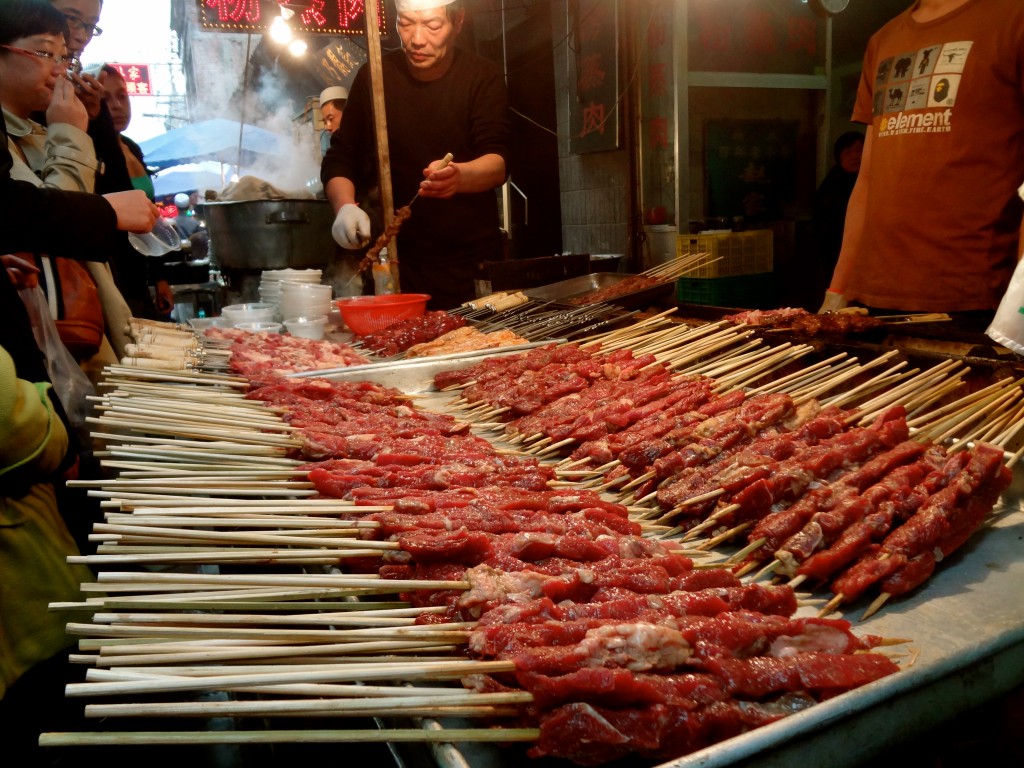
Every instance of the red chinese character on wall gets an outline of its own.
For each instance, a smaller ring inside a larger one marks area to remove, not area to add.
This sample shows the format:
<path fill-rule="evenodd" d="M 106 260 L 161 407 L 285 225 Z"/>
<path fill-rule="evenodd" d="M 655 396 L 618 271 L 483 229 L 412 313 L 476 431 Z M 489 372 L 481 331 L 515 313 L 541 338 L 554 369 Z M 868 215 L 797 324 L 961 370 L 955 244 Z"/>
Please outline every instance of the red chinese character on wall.
<path fill-rule="evenodd" d="M 735 20 L 724 14 L 714 4 L 691 6 L 690 12 L 696 28 L 697 45 L 705 50 L 726 51 L 731 49 L 733 42 L 733 32 Z"/>
<path fill-rule="evenodd" d="M 762 9 L 752 9 L 745 17 L 745 23 L 743 31 L 743 44 L 749 51 L 764 55 L 774 54 L 778 49 L 778 37 L 774 22 L 775 16 L 772 12 Z"/>
<path fill-rule="evenodd" d="M 667 44 L 669 39 L 668 35 L 669 27 L 665 20 L 656 16 L 652 21 L 647 33 L 647 45 L 648 49 L 653 50 L 663 47 Z"/>
<path fill-rule="evenodd" d="M 650 65 L 648 69 L 648 87 L 651 97 L 660 97 L 666 95 L 668 86 L 667 67 L 666 63 L 656 63 Z"/>
<path fill-rule="evenodd" d="M 787 49 L 796 52 L 802 50 L 813 56 L 816 52 L 817 45 L 816 38 L 816 28 L 814 20 L 809 18 L 791 18 L 788 22 L 788 32 Z"/>
<path fill-rule="evenodd" d="M 655 117 L 650 120 L 648 130 L 651 148 L 656 149 L 667 149 L 669 145 L 668 124 L 667 118 L 663 117 Z"/>
<path fill-rule="evenodd" d="M 594 88 L 598 88 L 603 85 L 606 73 L 603 67 L 602 55 L 598 53 L 584 56 L 580 59 L 579 66 L 578 88 L 581 93 Z"/>
<path fill-rule="evenodd" d="M 600 104 L 590 103 L 583 111 L 583 126 L 579 135 L 581 137 L 585 136 L 594 132 L 604 134 L 605 114 L 605 104 Z"/>
<path fill-rule="evenodd" d="M 592 42 L 599 39 L 609 25 L 614 22 L 609 17 L 607 6 L 603 5 L 592 5 L 586 15 L 580 20 L 578 33 L 580 42 Z"/>

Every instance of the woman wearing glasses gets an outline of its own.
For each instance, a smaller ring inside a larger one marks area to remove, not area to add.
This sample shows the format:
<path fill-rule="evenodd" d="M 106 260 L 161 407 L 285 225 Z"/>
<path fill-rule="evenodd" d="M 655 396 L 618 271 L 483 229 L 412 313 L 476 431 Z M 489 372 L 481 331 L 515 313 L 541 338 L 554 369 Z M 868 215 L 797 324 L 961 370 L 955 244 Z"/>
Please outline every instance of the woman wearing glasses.
<path fill-rule="evenodd" d="M 102 8 L 102 0 L 50 0 L 52 5 L 63 14 L 67 23 L 67 40 L 68 54 L 71 60 L 70 75 L 79 97 L 85 105 L 89 113 L 90 120 L 95 120 L 100 114 L 103 89 L 98 78 L 90 74 L 81 72 L 80 59 L 86 47 L 92 39 L 102 34 L 102 29 L 97 25 Z M 104 159 L 102 151 L 97 147 L 97 154 Z"/>
<path fill-rule="evenodd" d="M 13 160 L 11 177 L 69 191 L 92 191 L 99 164 L 86 131 L 89 117 L 66 77 L 67 51 L 64 40 L 65 16 L 44 0 L 8 0 L 0 5 L 0 101 L 9 135 L 8 144 Z M 107 265 L 89 261 L 84 269 L 74 262 L 37 257 L 53 318 L 58 321 L 62 340 L 95 382 L 105 364 L 116 363 L 126 341 L 122 330 L 132 314 Z M 30 116 L 37 111 L 45 111 L 46 128 L 32 120 Z"/>

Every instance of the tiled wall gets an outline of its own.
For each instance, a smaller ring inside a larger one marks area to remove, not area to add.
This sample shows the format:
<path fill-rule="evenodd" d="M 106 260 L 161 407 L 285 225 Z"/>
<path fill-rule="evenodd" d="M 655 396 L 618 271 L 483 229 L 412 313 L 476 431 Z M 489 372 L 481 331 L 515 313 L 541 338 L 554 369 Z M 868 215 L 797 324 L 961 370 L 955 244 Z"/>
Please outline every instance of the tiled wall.
<path fill-rule="evenodd" d="M 563 42 L 555 47 L 554 57 L 559 143 L 559 171 L 563 250 L 568 253 L 627 253 L 628 154 L 624 149 L 580 154 L 569 154 L 568 122 L 570 89 L 568 74 L 568 45 Z M 568 40 L 566 0 L 556 0 L 552 4 L 552 39 L 557 42 Z"/>

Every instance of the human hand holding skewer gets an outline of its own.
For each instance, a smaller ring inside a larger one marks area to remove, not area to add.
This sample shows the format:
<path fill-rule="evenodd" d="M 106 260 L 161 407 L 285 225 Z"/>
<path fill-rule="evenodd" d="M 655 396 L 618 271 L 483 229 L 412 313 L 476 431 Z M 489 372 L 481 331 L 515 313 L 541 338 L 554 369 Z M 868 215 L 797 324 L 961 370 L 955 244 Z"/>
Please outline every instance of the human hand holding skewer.
<path fill-rule="evenodd" d="M 411 214 L 411 206 L 423 192 L 425 196 L 445 198 L 452 196 L 455 192 L 458 180 L 458 169 L 449 165 L 454 155 L 448 152 L 441 160 L 433 162 L 424 172 L 426 178 L 409 203 L 395 212 L 395 216 L 365 255 L 360 264 L 360 272 L 369 269 L 376 260 L 382 250 L 397 234 L 402 224 Z M 437 180 L 438 173 L 442 175 L 441 179 Z M 437 184 L 441 186 L 424 186 Z"/>
<path fill-rule="evenodd" d="M 457 190 L 460 173 L 458 167 L 449 165 L 453 158 L 452 153 L 447 153 L 441 160 L 432 162 L 424 171 L 425 180 L 420 183 L 420 187 L 409 203 L 407 207 L 411 206 L 422 193 L 427 197 L 448 198 L 454 195 Z"/>

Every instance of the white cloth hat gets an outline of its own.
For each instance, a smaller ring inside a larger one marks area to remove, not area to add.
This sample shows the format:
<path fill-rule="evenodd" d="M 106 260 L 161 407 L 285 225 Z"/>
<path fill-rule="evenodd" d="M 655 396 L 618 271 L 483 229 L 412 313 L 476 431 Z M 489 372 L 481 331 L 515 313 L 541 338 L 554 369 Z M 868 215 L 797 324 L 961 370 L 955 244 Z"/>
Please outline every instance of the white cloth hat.
<path fill-rule="evenodd" d="M 447 6 L 455 0 L 396 0 L 396 9 L 398 13 L 421 11 Z"/>
<path fill-rule="evenodd" d="M 347 100 L 348 94 L 348 90 L 342 86 L 329 86 L 320 93 L 319 100 L 319 104 L 322 105 L 330 101 L 339 100 Z"/>
<path fill-rule="evenodd" d="M 174 205 L 180 209 L 187 209 L 190 205 L 190 195 L 183 193 L 177 193 L 174 198 Z"/>

